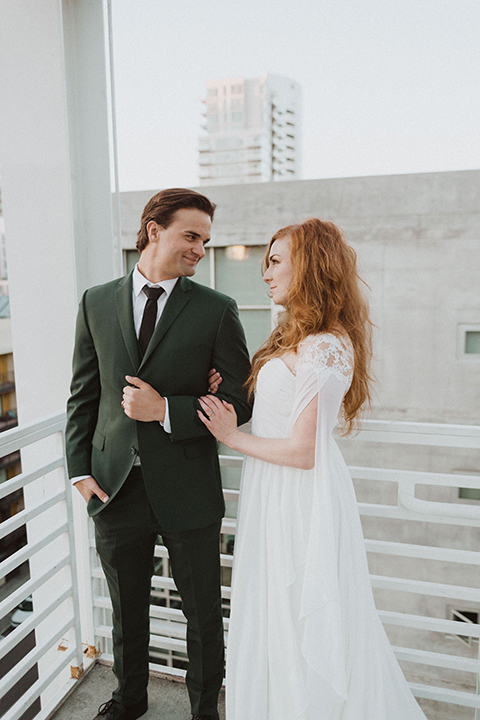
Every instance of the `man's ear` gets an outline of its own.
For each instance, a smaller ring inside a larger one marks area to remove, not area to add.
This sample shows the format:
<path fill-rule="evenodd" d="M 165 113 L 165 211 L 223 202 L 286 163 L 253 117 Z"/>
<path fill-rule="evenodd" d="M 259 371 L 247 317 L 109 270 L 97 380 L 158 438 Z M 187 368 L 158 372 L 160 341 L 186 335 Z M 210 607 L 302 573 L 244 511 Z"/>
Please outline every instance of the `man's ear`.
<path fill-rule="evenodd" d="M 158 242 L 160 237 L 160 232 L 163 228 L 153 220 L 152 220 L 147 223 L 146 229 L 148 238 L 150 242 Z"/>

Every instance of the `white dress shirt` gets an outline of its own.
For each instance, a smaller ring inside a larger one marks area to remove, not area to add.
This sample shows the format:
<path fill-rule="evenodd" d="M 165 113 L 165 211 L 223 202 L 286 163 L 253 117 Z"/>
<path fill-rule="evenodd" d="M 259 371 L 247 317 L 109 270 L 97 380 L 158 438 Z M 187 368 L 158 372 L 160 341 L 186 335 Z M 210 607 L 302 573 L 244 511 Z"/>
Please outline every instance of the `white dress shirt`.
<path fill-rule="evenodd" d="M 165 280 L 158 283 L 153 283 L 147 280 L 140 272 L 137 264 L 134 269 L 132 277 L 132 289 L 133 317 L 136 336 L 139 337 L 143 314 L 147 300 L 147 295 L 143 292 L 143 288 L 146 284 L 150 287 L 161 287 L 165 290 L 159 297 L 157 301 L 157 313 L 155 325 L 157 324 L 161 316 L 167 301 L 173 290 L 177 282 L 178 278 Z M 171 428 L 169 414 L 168 401 L 165 397 L 165 414 L 163 422 L 160 423 L 168 434 L 171 432 Z M 72 484 L 91 476 L 78 476 L 71 479 Z M 134 465 L 140 465 L 140 459 L 138 454 Z"/>

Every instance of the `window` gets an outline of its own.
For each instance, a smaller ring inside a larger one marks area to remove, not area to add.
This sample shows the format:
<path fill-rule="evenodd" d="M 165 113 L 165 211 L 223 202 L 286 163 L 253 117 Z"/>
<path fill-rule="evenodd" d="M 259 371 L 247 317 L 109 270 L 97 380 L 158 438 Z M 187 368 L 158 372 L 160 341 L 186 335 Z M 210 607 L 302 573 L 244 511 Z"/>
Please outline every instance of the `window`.
<path fill-rule="evenodd" d="M 209 88 L 207 92 L 207 96 L 210 97 L 214 97 L 218 96 L 218 89 L 216 88 Z"/>
<path fill-rule="evenodd" d="M 463 622 L 467 624 L 479 624 L 479 614 L 478 610 L 466 609 L 458 609 L 449 607 L 450 612 L 446 614 L 449 615 L 451 620 Z M 474 642 L 478 642 L 478 640 L 468 635 L 454 635 L 453 637 L 457 638 L 467 645 L 473 645 Z"/>
<path fill-rule="evenodd" d="M 234 94 L 242 94 L 243 92 L 243 85 L 241 84 L 236 84 L 231 86 L 231 93 Z"/>
<path fill-rule="evenodd" d="M 480 331 L 466 331 L 465 336 L 465 354 L 480 354 Z"/>
<path fill-rule="evenodd" d="M 480 362 L 480 324 L 461 324 L 458 326 L 457 339 L 457 358 L 462 361 L 467 362 Z"/>
<path fill-rule="evenodd" d="M 243 110 L 244 104 L 243 99 L 241 98 L 233 98 L 231 101 L 231 109 L 234 110 Z"/>
<path fill-rule="evenodd" d="M 262 281 L 261 263 L 266 251 L 266 246 L 233 245 L 224 247 L 207 247 L 206 256 L 198 263 L 193 281 L 213 288 L 234 298 L 239 306 L 240 317 L 245 330 L 249 352 L 253 354 L 269 335 L 272 327 L 272 305 L 268 295 L 268 286 Z M 125 272 L 131 271 L 140 257 L 136 250 L 125 250 L 124 255 Z"/>
<path fill-rule="evenodd" d="M 211 115 L 212 114 L 216 114 L 218 110 L 218 105 L 215 101 L 215 103 L 207 103 L 207 114 Z"/>
<path fill-rule="evenodd" d="M 216 142 L 216 148 L 220 150 L 243 147 L 243 142 L 242 138 L 233 138 L 219 138 Z"/>
<path fill-rule="evenodd" d="M 235 124 L 244 122 L 244 113 L 242 112 L 233 112 L 232 111 L 231 116 L 232 123 L 236 123 Z"/>
<path fill-rule="evenodd" d="M 480 500 L 480 489 L 476 488 L 467 488 L 459 487 L 458 497 L 461 499 Z"/>
<path fill-rule="evenodd" d="M 140 257 L 139 253 L 135 250 L 124 250 L 124 269 L 126 274 L 133 270 Z"/>

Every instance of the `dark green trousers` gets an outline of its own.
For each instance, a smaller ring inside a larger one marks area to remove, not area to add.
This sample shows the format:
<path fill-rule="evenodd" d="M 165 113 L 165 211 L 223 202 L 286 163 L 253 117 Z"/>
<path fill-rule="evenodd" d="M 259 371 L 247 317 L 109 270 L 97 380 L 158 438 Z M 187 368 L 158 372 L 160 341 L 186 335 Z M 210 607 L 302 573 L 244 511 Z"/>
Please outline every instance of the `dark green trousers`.
<path fill-rule="evenodd" d="M 149 611 L 152 573 L 154 569 L 154 548 L 159 534 L 169 552 L 173 578 L 182 599 L 183 611 L 187 619 L 187 647 L 189 662 L 186 680 L 193 714 L 212 714 L 216 713 L 218 694 L 223 681 L 224 658 L 223 630 L 221 606 L 219 540 L 221 521 L 200 529 L 171 533 L 163 531 L 154 515 L 147 496 L 140 468 L 135 466 L 112 503 L 94 517 L 97 549 L 107 581 L 113 608 L 113 633 L 114 671 L 119 684 L 113 695 L 114 699 L 130 706 L 145 697 L 148 683 L 149 641 Z"/>

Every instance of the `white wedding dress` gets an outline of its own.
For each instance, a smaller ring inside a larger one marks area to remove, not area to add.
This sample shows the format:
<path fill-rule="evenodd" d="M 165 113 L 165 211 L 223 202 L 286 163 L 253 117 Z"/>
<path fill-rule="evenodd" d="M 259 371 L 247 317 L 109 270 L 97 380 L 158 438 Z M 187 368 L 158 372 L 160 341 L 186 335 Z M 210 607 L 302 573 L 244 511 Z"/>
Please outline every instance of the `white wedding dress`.
<path fill-rule="evenodd" d="M 374 605 L 356 497 L 347 467 L 332 436 L 353 372 L 353 354 L 350 342 L 327 333 L 308 337 L 300 346 L 294 375 L 280 357 L 266 362 L 258 376 L 252 423 L 253 435 L 275 438 L 290 437 L 294 423 L 308 403 L 318 394 L 316 464 L 310 471 L 270 463 L 247 457 L 243 467 L 234 558 L 231 615 L 227 649 L 227 720 L 425 720 L 397 662 Z"/>

